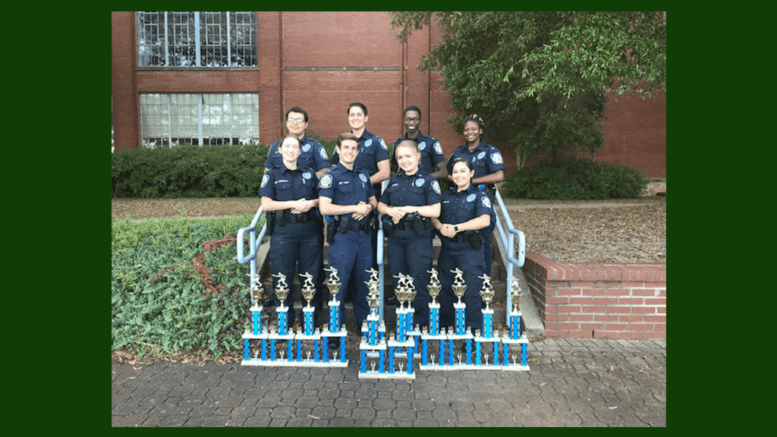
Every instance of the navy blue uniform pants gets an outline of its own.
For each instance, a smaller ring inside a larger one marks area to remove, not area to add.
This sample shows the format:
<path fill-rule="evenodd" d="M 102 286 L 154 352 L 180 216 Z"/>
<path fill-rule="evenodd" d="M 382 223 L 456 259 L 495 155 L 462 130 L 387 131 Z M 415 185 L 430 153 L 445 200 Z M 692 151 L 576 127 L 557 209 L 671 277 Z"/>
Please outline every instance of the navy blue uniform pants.
<path fill-rule="evenodd" d="M 451 285 L 455 279 L 455 274 L 451 271 L 457 268 L 463 271 L 463 277 L 467 287 L 462 302 L 466 304 L 465 315 L 465 325 L 471 329 L 473 334 L 476 329 L 482 329 L 482 299 L 480 295 L 484 265 L 483 248 L 473 249 L 469 241 L 452 242 L 443 238 L 442 247 L 438 261 L 439 276 L 442 288 L 438 298 L 440 305 L 440 327 L 455 325 L 455 311 L 453 304 L 458 302 L 458 298 L 454 295 Z"/>
<path fill-rule="evenodd" d="M 293 282 L 296 268 L 298 273 L 310 273 L 313 277 L 313 285 L 319 285 L 322 261 L 322 242 L 323 236 L 320 231 L 320 225 L 314 220 L 303 223 L 288 223 L 283 226 L 275 226 L 271 239 L 269 253 L 273 274 L 282 273 L 286 276 L 286 282 L 289 286 L 290 292 L 285 301 L 285 305 L 289 307 L 288 319 L 288 326 L 293 326 L 296 318 L 294 306 Z M 321 292 L 317 290 L 311 303 L 315 309 L 315 324 L 318 325 L 323 307 L 323 297 Z M 280 302 L 274 292 L 278 284 L 278 278 L 273 275 L 273 300 L 277 306 Z M 304 286 L 304 279 L 300 278 L 300 287 Z M 300 295 L 303 305 L 306 303 Z"/>
<path fill-rule="evenodd" d="M 371 278 L 370 272 L 373 262 L 371 239 L 371 231 L 350 230 L 345 233 L 337 232 L 329 249 L 328 266 L 336 268 L 342 284 L 336 298 L 340 303 L 340 319 L 343 323 L 346 319 L 344 300 L 350 283 L 354 281 L 355 293 L 352 302 L 357 325 L 352 332 L 360 332 L 362 324 L 369 314 L 370 309 L 367 301 L 368 289 L 367 283 Z"/>
<path fill-rule="evenodd" d="M 431 300 L 427 286 L 430 278 L 430 271 L 433 265 L 434 253 L 432 242 L 433 235 L 431 229 L 426 229 L 420 237 L 414 230 L 397 230 L 388 236 L 388 258 L 394 289 L 398 288 L 400 273 L 411 276 L 416 294 L 411 306 L 415 309 L 413 325 L 428 326 L 429 318 L 429 311 L 428 306 Z"/>

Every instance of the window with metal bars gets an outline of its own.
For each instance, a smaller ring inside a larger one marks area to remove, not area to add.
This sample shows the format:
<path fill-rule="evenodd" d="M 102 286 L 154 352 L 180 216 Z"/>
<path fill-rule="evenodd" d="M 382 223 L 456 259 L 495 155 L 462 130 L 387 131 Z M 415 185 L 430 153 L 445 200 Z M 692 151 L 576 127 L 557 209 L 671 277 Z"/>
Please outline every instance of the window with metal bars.
<path fill-rule="evenodd" d="M 219 67 L 257 67 L 257 27 L 256 12 L 187 12 L 146 11 L 137 13 L 138 51 L 138 67 L 182 67 L 196 68 Z"/>

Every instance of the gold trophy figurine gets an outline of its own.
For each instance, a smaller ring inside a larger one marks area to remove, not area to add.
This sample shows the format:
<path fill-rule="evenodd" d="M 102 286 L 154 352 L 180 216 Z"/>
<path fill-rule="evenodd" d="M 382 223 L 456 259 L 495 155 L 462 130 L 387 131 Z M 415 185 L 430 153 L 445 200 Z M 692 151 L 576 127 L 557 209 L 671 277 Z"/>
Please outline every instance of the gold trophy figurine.
<path fill-rule="evenodd" d="M 462 304 L 461 298 L 465 295 L 465 293 L 467 286 L 463 278 L 463 273 L 464 272 L 457 268 L 451 271 L 456 275 L 455 279 L 451 287 L 454 293 L 458 298 L 458 304 Z"/>
<path fill-rule="evenodd" d="M 429 294 L 432 299 L 431 304 L 436 304 L 436 298 L 439 294 L 441 290 L 441 286 L 440 282 L 438 278 L 438 272 L 434 268 L 430 271 L 428 271 L 431 275 L 430 281 L 427 287 Z"/>
<path fill-rule="evenodd" d="M 521 289 L 517 278 L 513 278 L 511 290 L 512 307 L 513 311 L 519 311 L 519 307 L 522 296 Z"/>
<path fill-rule="evenodd" d="M 341 286 L 341 284 L 338 276 L 338 272 L 336 268 L 330 266 L 326 269 L 330 274 L 327 280 L 326 285 L 328 287 L 332 302 L 337 302 L 337 294 Z"/>
<path fill-rule="evenodd" d="M 490 276 L 483 274 L 483 276 L 478 277 L 484 280 L 480 292 L 481 297 L 486 304 L 485 310 L 488 311 L 489 309 L 489 304 L 492 300 L 495 294 L 495 290 L 493 288 L 490 283 Z"/>
<path fill-rule="evenodd" d="M 278 273 L 276 276 L 275 274 L 272 276 L 279 278 L 278 281 L 275 292 L 280 302 L 280 308 L 283 309 L 285 308 L 285 300 L 288 296 L 289 292 L 288 286 L 286 282 L 286 276 L 282 273 Z"/>
<path fill-rule="evenodd" d="M 308 304 L 306 308 L 311 309 L 311 302 L 315 294 L 316 290 L 312 280 L 313 275 L 307 272 L 299 275 L 305 279 L 304 284 L 301 290 L 301 294 Z"/>

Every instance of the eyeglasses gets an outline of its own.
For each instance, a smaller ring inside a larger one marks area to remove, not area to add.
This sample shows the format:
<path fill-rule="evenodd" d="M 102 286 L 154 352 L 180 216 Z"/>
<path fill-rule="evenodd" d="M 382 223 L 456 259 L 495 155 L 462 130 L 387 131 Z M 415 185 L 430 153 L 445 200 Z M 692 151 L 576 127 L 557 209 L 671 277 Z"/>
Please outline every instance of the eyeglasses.
<path fill-rule="evenodd" d="M 296 123 L 301 123 L 305 122 L 305 120 L 300 118 L 289 118 L 287 119 L 289 122 Z"/>

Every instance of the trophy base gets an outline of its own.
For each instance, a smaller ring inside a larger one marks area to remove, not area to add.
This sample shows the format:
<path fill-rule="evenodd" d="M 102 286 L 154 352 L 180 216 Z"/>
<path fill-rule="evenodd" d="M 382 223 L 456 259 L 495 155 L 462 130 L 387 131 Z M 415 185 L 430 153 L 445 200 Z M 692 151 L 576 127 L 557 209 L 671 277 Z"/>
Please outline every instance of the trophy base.
<path fill-rule="evenodd" d="M 348 360 L 342 361 L 331 361 L 326 362 L 319 360 L 318 362 L 308 359 L 304 359 L 300 361 L 275 360 L 275 361 L 257 359 L 241 360 L 241 366 L 277 367 L 320 367 L 324 368 L 335 367 L 348 367 Z"/>

